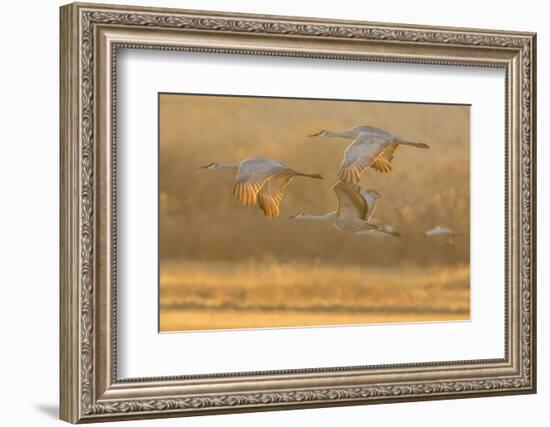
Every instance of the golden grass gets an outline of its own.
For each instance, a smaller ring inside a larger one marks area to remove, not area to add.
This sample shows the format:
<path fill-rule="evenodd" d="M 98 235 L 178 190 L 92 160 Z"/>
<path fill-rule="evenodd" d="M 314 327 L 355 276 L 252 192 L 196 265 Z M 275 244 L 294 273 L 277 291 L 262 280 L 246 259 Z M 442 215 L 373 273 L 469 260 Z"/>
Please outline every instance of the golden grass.
<path fill-rule="evenodd" d="M 450 320 L 469 320 L 469 265 L 439 267 L 401 267 L 395 268 L 297 263 L 257 262 L 232 263 L 228 262 L 194 262 L 172 263 L 165 262 L 161 266 L 160 289 L 160 331 L 327 325 Z"/>

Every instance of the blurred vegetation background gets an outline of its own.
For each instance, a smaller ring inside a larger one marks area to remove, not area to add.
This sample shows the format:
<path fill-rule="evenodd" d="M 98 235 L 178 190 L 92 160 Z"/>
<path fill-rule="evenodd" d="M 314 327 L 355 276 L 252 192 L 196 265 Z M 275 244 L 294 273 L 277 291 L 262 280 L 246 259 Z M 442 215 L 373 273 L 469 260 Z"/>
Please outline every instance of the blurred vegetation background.
<path fill-rule="evenodd" d="M 340 265 L 387 266 L 469 264 L 470 196 L 469 106 L 347 101 L 288 99 L 160 94 L 160 262 L 195 261 L 241 261 L 327 263 Z M 353 141 L 334 138 L 308 138 L 307 135 L 323 129 L 343 130 L 365 123 L 384 129 L 406 139 L 430 144 L 429 151 L 400 146 L 392 163 L 393 171 L 384 175 L 369 168 L 363 175 L 361 185 L 382 192 L 374 218 L 401 230 L 402 239 L 360 236 L 340 231 L 325 223 L 290 220 L 286 217 L 299 211 L 320 214 L 335 210 L 336 202 L 332 189 L 345 148 Z M 242 208 L 232 193 L 235 171 L 196 169 L 213 161 L 238 161 L 258 154 L 282 161 L 302 171 L 323 174 L 325 180 L 294 179 L 286 189 L 279 219 L 268 220 L 257 206 Z M 459 234 L 455 246 L 424 237 L 421 232 L 438 225 L 451 227 Z"/>

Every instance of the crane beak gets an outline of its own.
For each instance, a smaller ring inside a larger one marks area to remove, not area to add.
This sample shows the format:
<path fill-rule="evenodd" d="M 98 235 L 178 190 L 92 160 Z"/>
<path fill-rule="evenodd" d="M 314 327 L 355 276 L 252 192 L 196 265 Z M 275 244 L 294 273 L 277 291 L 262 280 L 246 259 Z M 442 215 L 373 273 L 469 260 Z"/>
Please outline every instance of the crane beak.
<path fill-rule="evenodd" d="M 321 136 L 319 135 L 323 132 L 322 131 L 312 134 L 308 135 L 308 137 L 312 137 Z"/>
<path fill-rule="evenodd" d="M 197 167 L 197 169 L 205 169 L 209 167 L 211 165 L 210 164 L 206 165 Z"/>
<path fill-rule="evenodd" d="M 294 214 L 288 217 L 288 219 L 292 219 L 296 217 L 298 214 L 296 214 L 298 213 Z"/>

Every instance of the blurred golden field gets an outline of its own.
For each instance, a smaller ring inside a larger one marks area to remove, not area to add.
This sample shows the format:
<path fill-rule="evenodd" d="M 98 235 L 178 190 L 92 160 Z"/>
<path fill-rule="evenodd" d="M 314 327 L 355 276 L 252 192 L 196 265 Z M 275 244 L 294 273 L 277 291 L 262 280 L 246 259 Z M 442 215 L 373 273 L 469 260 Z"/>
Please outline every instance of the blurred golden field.
<path fill-rule="evenodd" d="M 203 262 L 165 263 L 161 269 L 160 304 L 161 308 L 161 331 L 208 329 L 228 329 L 258 327 L 275 327 L 378 323 L 385 322 L 459 320 L 469 319 L 469 267 L 464 265 L 440 267 L 405 267 L 390 269 L 384 267 L 370 268 L 358 266 L 338 266 L 267 262 L 260 263 Z"/>
<path fill-rule="evenodd" d="M 377 102 L 161 94 L 159 98 L 160 118 L 159 140 L 160 331 L 344 324 L 378 322 L 461 320 L 469 318 L 470 210 L 470 111 L 468 106 Z M 334 211 L 336 203 L 332 187 L 345 149 L 353 141 L 335 138 L 307 138 L 309 134 L 325 129 L 343 130 L 363 124 L 379 127 L 409 140 L 430 144 L 429 151 L 402 146 L 397 149 L 390 174 L 382 174 L 370 169 L 363 174 L 360 185 L 382 192 L 374 217 L 397 228 L 403 238 L 379 238 L 343 232 L 326 223 L 290 220 L 288 216 L 298 212 L 321 214 Z M 213 161 L 234 162 L 254 155 L 277 159 L 305 172 L 323 174 L 324 180 L 294 179 L 285 190 L 280 217 L 269 221 L 256 206 L 242 207 L 232 194 L 235 171 L 196 169 Z M 455 247 L 423 236 L 421 232 L 439 225 L 450 227 L 458 233 Z"/>

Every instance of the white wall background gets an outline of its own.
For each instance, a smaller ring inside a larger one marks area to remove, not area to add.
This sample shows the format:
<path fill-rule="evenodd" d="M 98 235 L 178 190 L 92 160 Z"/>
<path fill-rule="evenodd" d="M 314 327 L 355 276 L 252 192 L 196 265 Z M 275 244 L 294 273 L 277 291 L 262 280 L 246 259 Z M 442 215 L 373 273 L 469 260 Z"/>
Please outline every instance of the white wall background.
<path fill-rule="evenodd" d="M 56 0 L 5 2 L 2 8 L 2 63 L 0 67 L 0 201 L 0 326 L 1 330 L 0 381 L 1 420 L 3 425 L 47 426 L 62 424 L 57 419 L 58 384 L 58 107 L 58 6 L 63 3 Z M 539 202 L 538 248 L 539 254 L 538 288 L 539 316 L 538 326 L 539 394 L 533 395 L 291 411 L 130 422 L 123 425 L 251 426 L 310 425 L 396 425 L 429 426 L 500 425 L 545 425 L 550 403 L 550 376 L 547 368 L 550 357 L 550 336 L 545 326 L 549 321 L 550 293 L 547 289 L 550 271 L 545 259 L 550 252 L 550 240 L 542 238 L 548 235 L 550 206 L 547 188 L 550 172 L 541 166 L 550 161 L 550 151 L 546 143 L 550 127 L 539 119 L 538 174 Z M 213 10 L 364 20 L 534 31 L 538 32 L 538 118 L 549 117 L 550 101 L 546 76 L 550 75 L 550 34 L 543 3 L 534 0 L 485 2 L 466 0 L 450 4 L 439 1 L 414 1 L 362 2 L 354 0 L 341 0 L 329 2 L 298 0 L 259 1 L 255 0 L 161 0 L 132 0 L 133 4 Z"/>

